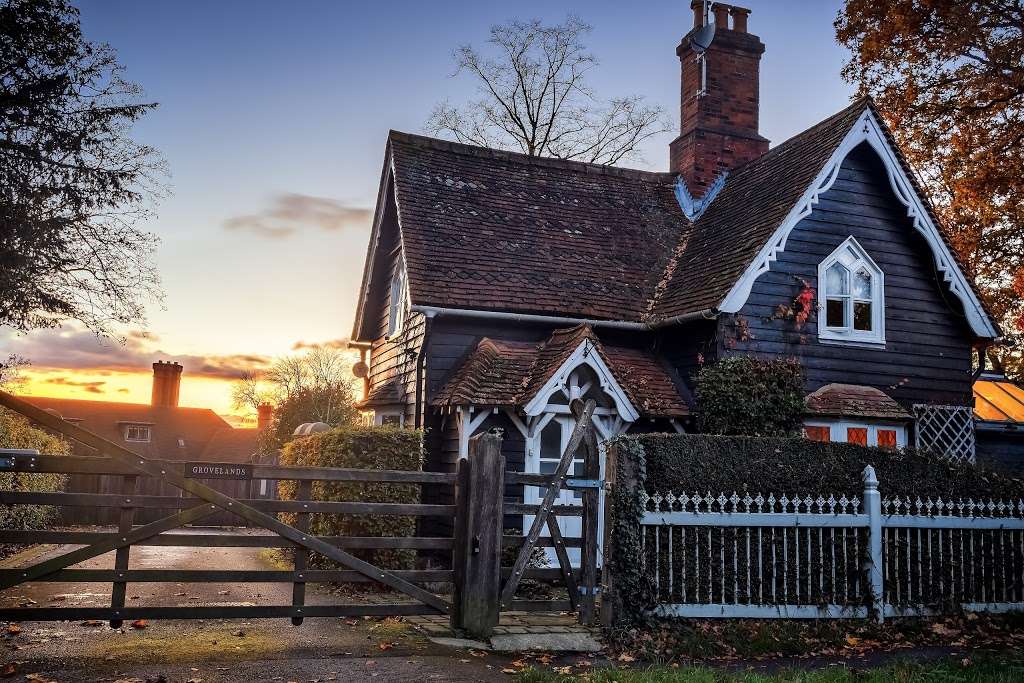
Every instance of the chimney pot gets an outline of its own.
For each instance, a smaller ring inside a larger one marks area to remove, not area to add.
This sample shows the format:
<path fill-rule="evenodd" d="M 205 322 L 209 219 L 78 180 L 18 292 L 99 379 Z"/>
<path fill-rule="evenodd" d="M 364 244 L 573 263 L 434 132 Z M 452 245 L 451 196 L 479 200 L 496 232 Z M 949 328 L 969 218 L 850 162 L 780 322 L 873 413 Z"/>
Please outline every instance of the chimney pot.
<path fill-rule="evenodd" d="M 751 10 L 739 7 L 731 7 L 730 14 L 732 18 L 733 26 L 732 30 L 741 33 L 747 33 L 748 30 L 747 25 L 750 12 Z"/>
<path fill-rule="evenodd" d="M 731 9 L 729 5 L 718 3 L 716 3 L 711 7 L 715 17 L 716 30 L 726 30 L 729 28 L 728 23 L 728 17 Z"/>
<path fill-rule="evenodd" d="M 704 24 L 704 14 L 703 10 L 704 2 L 703 0 L 692 0 L 691 4 L 691 8 L 693 12 L 694 21 L 693 28 L 702 28 Z"/>
<path fill-rule="evenodd" d="M 151 405 L 155 407 L 177 407 L 179 402 L 180 382 L 183 367 L 176 362 L 158 361 L 152 364 L 153 372 L 153 377 Z"/>

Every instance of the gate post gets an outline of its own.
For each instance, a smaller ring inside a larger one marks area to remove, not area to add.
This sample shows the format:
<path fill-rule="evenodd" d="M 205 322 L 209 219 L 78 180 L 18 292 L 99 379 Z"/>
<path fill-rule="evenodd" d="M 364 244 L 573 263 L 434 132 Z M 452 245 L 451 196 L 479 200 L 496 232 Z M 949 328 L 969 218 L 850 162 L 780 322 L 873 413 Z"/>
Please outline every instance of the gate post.
<path fill-rule="evenodd" d="M 636 494 L 641 485 L 641 475 L 633 458 L 621 452 L 619 445 L 613 442 L 607 445 L 606 450 L 604 517 L 605 522 L 601 579 L 602 598 L 600 608 L 601 623 L 608 628 L 614 625 L 621 619 L 624 612 L 623 605 L 636 596 L 622 595 L 615 584 L 616 554 L 623 554 L 621 549 L 617 548 L 615 500 L 619 497 L 629 498 Z M 625 562 L 641 563 L 643 558 L 639 556 L 631 558 L 626 554 Z"/>
<path fill-rule="evenodd" d="M 475 638 L 489 638 L 498 622 L 501 587 L 501 559 L 505 461 L 501 453 L 502 438 L 499 430 L 471 437 L 468 460 L 460 462 L 456 506 L 455 550 L 454 555 L 455 593 L 453 597 L 452 626 Z"/>
<path fill-rule="evenodd" d="M 877 622 L 882 623 L 884 619 L 884 588 L 882 568 L 882 552 L 883 534 L 881 514 L 881 498 L 878 489 L 879 483 L 872 465 L 867 465 L 862 474 L 864 486 L 863 496 L 865 511 L 868 517 L 868 545 L 869 555 L 867 566 L 871 603 Z"/>

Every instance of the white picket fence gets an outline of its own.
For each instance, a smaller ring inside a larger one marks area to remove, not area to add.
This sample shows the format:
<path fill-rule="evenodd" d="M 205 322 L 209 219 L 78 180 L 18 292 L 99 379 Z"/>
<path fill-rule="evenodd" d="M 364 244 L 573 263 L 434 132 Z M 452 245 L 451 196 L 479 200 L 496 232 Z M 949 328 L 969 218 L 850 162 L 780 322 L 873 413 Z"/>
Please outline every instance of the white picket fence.
<path fill-rule="evenodd" d="M 1024 608 L 1024 501 L 928 500 L 881 497 L 874 469 L 865 468 L 863 497 L 740 495 L 659 492 L 641 495 L 645 511 L 641 524 L 644 571 L 653 583 L 658 602 L 654 613 L 660 616 L 714 618 L 856 618 L 924 615 L 952 611 L 1010 611 Z"/>

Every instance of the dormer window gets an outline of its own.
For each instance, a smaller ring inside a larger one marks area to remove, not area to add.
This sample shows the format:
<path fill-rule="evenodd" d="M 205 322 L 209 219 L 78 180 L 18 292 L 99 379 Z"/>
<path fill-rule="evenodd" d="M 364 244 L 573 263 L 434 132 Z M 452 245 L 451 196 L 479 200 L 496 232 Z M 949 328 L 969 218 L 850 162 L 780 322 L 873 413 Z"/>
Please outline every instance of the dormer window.
<path fill-rule="evenodd" d="M 125 441 L 132 442 L 151 442 L 151 428 L 149 425 L 127 424 L 124 428 Z"/>
<path fill-rule="evenodd" d="M 851 236 L 820 264 L 818 270 L 819 294 L 818 326 L 820 339 L 878 344 L 884 344 L 884 274 L 855 239 Z"/>
<path fill-rule="evenodd" d="M 406 305 L 406 291 L 404 273 L 400 268 L 392 278 L 390 290 L 389 307 L 389 319 L 387 336 L 391 337 L 401 332 L 404 321 Z"/>

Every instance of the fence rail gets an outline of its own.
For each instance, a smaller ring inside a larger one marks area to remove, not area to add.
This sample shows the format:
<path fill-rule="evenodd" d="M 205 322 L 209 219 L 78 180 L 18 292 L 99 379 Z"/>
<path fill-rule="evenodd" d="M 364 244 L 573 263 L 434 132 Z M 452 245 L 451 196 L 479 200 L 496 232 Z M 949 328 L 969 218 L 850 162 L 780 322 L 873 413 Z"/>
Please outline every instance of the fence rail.
<path fill-rule="evenodd" d="M 881 497 L 873 467 L 865 468 L 863 497 L 760 495 L 689 494 L 668 492 L 639 493 L 645 511 L 641 520 L 642 562 L 656 593 L 656 615 L 677 617 L 858 618 L 930 614 L 949 610 L 1004 611 L 1024 608 L 1024 501 L 927 500 Z"/>

